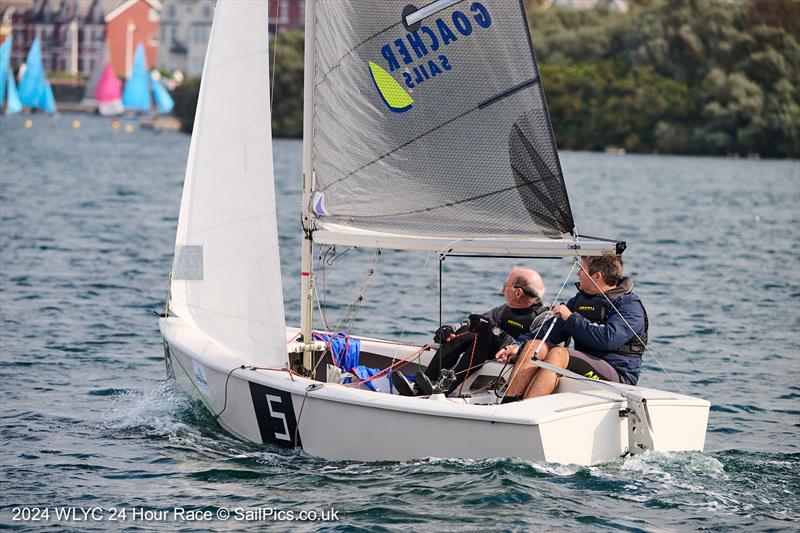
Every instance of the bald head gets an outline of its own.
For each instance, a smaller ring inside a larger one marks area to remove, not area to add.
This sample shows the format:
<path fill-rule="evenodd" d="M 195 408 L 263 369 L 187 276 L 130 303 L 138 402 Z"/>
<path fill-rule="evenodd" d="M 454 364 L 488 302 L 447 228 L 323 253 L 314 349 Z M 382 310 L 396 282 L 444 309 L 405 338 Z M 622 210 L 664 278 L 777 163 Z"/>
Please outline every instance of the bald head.
<path fill-rule="evenodd" d="M 509 275 L 509 279 L 513 285 L 521 288 L 526 296 L 531 300 L 542 298 L 545 292 L 545 287 L 541 277 L 535 270 L 519 267 L 515 267 Z"/>

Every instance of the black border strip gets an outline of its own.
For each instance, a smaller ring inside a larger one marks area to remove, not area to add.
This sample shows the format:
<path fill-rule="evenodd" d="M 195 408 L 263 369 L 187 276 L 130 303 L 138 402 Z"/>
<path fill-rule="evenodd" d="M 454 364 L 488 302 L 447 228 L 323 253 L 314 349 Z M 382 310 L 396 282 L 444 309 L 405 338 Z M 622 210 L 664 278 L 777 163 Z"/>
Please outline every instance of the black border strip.
<path fill-rule="evenodd" d="M 478 109 L 482 110 L 486 107 L 519 91 L 539 82 L 538 72 L 536 77 L 521 83 L 478 104 Z"/>

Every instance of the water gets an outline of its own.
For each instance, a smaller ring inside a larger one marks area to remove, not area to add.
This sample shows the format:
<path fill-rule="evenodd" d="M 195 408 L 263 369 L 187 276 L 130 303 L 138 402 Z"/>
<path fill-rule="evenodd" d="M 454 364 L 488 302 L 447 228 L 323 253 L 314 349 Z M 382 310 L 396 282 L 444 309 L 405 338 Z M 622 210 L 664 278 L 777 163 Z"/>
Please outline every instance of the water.
<path fill-rule="evenodd" d="M 272 524 L 281 530 L 550 530 L 709 531 L 796 529 L 800 518 L 800 225 L 800 166 L 799 162 L 567 153 L 562 157 L 579 231 L 628 240 L 626 266 L 649 310 L 655 359 L 646 359 L 641 384 L 675 390 L 662 365 L 681 389 L 713 403 L 705 453 L 651 454 L 590 468 L 544 464 L 507 458 L 488 461 L 429 459 L 397 463 L 327 462 L 314 457 L 240 442 L 223 432 L 201 407 L 167 382 L 154 309 L 164 304 L 189 136 L 112 130 L 108 120 L 81 116 L 82 128 L 73 130 L 71 116 L 51 118 L 35 117 L 29 130 L 18 117 L 0 119 L 0 171 L 1 425 L 0 527 L 37 528 L 41 523 L 13 521 L 15 507 L 50 509 L 50 525 L 59 530 L 163 527 L 204 531 L 263 526 L 272 519 L 144 522 L 129 510 L 171 513 L 176 506 L 192 511 L 266 507 L 288 511 L 337 509 L 339 520 Z M 326 315 L 336 325 L 366 279 L 365 299 L 352 332 L 420 342 L 427 340 L 438 321 L 436 259 L 426 254 L 384 252 L 371 278 L 364 277 L 371 251 L 349 251 L 325 269 Z M 300 143 L 277 140 L 275 154 L 287 321 L 298 321 Z M 506 270 L 521 261 L 445 260 L 444 320 L 496 305 Z M 550 299 L 558 292 L 571 266 L 562 260 L 529 263 L 544 274 Z M 66 506 L 103 508 L 102 520 L 83 522 L 56 521 L 53 510 Z M 126 519 L 110 523 L 111 507 L 129 509 Z"/>

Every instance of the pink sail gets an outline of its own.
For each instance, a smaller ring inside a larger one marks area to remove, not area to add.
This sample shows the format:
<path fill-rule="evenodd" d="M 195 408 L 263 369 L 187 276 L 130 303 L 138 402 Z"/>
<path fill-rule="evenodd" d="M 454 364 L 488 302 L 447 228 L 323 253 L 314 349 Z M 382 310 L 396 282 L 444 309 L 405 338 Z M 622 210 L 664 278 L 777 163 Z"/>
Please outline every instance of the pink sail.
<path fill-rule="evenodd" d="M 98 102 L 109 102 L 115 100 L 121 99 L 122 91 L 122 85 L 115 73 L 112 65 L 109 62 L 105 67 L 97 86 L 95 93 L 95 97 Z"/>
<path fill-rule="evenodd" d="M 123 112 L 123 107 L 121 101 L 122 89 L 122 85 L 116 75 L 111 63 L 109 61 L 104 69 L 95 91 L 95 98 L 98 103 L 98 110 L 101 115 L 115 115 Z"/>

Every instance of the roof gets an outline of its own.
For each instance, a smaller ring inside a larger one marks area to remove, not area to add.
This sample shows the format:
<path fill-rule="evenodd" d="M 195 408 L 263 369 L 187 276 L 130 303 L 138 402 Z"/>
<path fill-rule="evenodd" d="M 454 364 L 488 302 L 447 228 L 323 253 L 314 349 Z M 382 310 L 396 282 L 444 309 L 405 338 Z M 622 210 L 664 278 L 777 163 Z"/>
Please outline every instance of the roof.
<path fill-rule="evenodd" d="M 115 18 L 122 13 L 132 6 L 140 0 L 126 0 L 121 3 L 114 9 L 107 14 L 105 18 L 106 22 L 108 22 Z M 142 0 L 147 3 L 154 9 L 161 11 L 162 7 L 161 2 L 157 0 Z"/>

